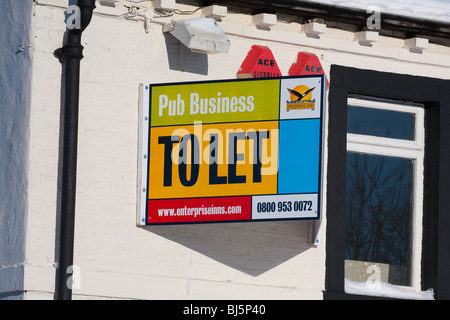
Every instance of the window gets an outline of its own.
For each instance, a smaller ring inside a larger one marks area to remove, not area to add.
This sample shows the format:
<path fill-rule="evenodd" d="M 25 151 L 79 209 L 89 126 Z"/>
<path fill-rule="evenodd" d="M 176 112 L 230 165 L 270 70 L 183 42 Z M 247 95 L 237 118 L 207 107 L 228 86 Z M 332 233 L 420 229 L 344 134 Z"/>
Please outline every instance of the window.
<path fill-rule="evenodd" d="M 408 288 L 417 292 L 421 290 L 421 253 L 422 231 L 424 138 L 424 111 L 423 106 L 410 103 L 400 103 L 396 101 L 383 101 L 367 98 L 348 98 L 347 117 L 346 193 L 345 232 L 345 276 L 346 286 L 351 293 L 376 294 L 386 285 L 392 290 L 401 289 L 403 294 L 408 293 Z M 403 287 L 397 289 L 391 285 Z"/>
<path fill-rule="evenodd" d="M 357 284 L 359 274 L 376 281 L 363 281 L 364 284 L 391 283 L 400 292 L 422 290 L 418 293 L 427 293 L 431 290 L 437 300 L 450 300 L 450 232 L 450 143 L 450 80 L 358 69 L 332 65 L 330 72 L 328 111 L 326 199 L 326 262 L 324 299 L 386 299 L 391 298 L 422 299 L 422 295 L 409 296 L 395 294 L 387 291 L 379 297 L 360 290 L 360 286 L 351 287 L 348 283 Z M 371 191 L 372 202 L 367 202 L 367 190 Z M 370 242 L 370 236 L 379 240 Z"/>

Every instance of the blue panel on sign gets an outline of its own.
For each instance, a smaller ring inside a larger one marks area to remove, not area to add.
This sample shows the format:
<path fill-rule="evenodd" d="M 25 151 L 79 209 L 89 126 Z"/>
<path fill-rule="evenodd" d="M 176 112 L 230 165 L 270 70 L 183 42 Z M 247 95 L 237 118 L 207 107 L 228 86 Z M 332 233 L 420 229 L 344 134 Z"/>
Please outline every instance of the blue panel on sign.
<path fill-rule="evenodd" d="M 302 119 L 298 120 L 289 120 L 280 122 L 279 162 L 278 183 L 278 194 L 297 193 L 314 193 L 319 191 L 320 147 L 320 119 Z"/>

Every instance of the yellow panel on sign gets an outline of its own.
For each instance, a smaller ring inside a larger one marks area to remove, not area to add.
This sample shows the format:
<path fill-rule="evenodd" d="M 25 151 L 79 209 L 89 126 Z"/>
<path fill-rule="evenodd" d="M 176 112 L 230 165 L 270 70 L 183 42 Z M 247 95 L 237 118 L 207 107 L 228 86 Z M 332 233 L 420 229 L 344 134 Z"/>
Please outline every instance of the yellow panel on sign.
<path fill-rule="evenodd" d="M 178 127 L 159 127 L 151 128 L 150 139 L 149 182 L 149 199 L 222 196 L 273 194 L 277 192 L 278 148 L 278 121 L 263 121 L 259 122 L 230 123 L 203 125 L 199 123 L 194 125 Z"/>

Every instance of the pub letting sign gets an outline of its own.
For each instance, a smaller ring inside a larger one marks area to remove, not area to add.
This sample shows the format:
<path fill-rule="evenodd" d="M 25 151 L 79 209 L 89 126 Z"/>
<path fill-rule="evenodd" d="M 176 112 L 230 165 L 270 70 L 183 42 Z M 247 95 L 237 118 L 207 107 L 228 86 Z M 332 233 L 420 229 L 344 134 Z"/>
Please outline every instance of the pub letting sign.
<path fill-rule="evenodd" d="M 140 111 L 139 207 L 137 224 L 141 225 L 293 219 L 320 219 L 321 203 L 324 111 L 326 79 L 324 75 L 263 79 L 245 79 L 168 84 L 141 84 Z"/>

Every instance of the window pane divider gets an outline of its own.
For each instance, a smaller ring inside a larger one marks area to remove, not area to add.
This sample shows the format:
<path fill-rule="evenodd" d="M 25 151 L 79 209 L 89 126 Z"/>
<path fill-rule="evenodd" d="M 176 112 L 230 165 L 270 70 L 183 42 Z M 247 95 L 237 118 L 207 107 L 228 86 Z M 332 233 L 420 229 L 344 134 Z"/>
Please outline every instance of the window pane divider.
<path fill-rule="evenodd" d="M 390 111 L 394 111 L 414 114 L 423 113 L 423 108 L 420 104 L 415 105 L 409 104 L 401 104 L 395 103 L 383 102 L 372 100 L 361 99 L 355 98 L 348 98 L 348 105 L 360 107 L 372 108 Z"/>
<path fill-rule="evenodd" d="M 347 143 L 365 144 L 373 146 L 397 148 L 408 150 L 416 150 L 420 151 L 423 150 L 423 146 L 420 142 L 398 139 L 386 138 L 363 135 L 348 133 L 347 136 Z"/>
<path fill-rule="evenodd" d="M 353 142 L 347 142 L 347 151 L 354 152 L 364 153 L 378 155 L 382 155 L 396 157 L 407 158 L 412 160 L 416 159 L 421 156 L 422 153 L 421 150 L 415 149 L 403 149 L 393 146 L 375 145 Z"/>

